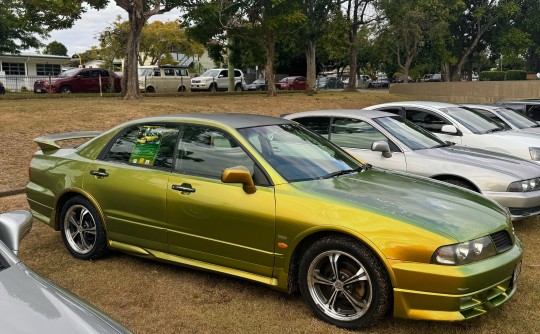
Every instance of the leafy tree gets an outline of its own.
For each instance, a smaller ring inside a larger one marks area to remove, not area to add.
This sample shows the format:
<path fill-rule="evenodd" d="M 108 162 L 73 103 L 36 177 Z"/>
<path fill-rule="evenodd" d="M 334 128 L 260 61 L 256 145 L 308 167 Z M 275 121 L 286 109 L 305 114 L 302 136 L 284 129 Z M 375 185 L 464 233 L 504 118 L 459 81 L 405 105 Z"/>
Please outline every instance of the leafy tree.
<path fill-rule="evenodd" d="M 66 56 L 67 56 L 67 49 L 64 44 L 61 43 L 57 41 L 53 41 L 47 45 L 43 51 L 43 54 L 53 55 Z"/>
<path fill-rule="evenodd" d="M 447 76 L 453 81 L 459 81 L 461 76 L 461 72 L 464 65 L 475 51 L 480 51 L 488 46 L 490 41 L 486 40 L 487 33 L 498 23 L 508 20 L 519 12 L 519 7 L 516 0 L 463 0 L 464 7 L 457 7 L 452 13 L 456 19 L 450 25 L 452 35 L 452 39 L 446 41 L 450 46 L 449 50 L 451 51 L 456 61 L 453 65 L 447 64 L 446 68 Z"/>
<path fill-rule="evenodd" d="M 425 41 L 443 34 L 447 31 L 447 23 L 450 19 L 450 11 L 458 3 L 454 0 L 380 0 L 379 5 L 384 13 L 386 20 L 384 28 L 384 37 L 391 40 L 390 47 L 397 58 L 397 64 L 402 71 L 404 78 L 404 82 L 408 82 L 409 71 L 414 60 L 417 56 L 419 51 L 424 47 Z"/>
<path fill-rule="evenodd" d="M 50 31 L 60 29 L 70 28 L 85 10 L 80 0 L 47 0 L 35 1 L 3 0 L 0 6 L 0 52 L 16 53 L 29 48 L 37 48 L 41 46 L 40 38 L 48 37 Z M 98 9 L 105 7 L 106 0 L 93 0 L 88 2 L 94 7 Z"/>

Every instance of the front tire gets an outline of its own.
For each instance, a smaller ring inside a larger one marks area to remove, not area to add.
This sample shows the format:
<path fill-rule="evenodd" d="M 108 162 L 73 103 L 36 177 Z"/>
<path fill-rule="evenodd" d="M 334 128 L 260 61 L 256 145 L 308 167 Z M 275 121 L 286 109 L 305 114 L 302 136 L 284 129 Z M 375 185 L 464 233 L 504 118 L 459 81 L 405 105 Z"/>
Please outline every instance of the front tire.
<path fill-rule="evenodd" d="M 85 198 L 78 196 L 68 200 L 63 207 L 61 215 L 61 232 L 64 243 L 69 252 L 76 258 L 84 260 L 89 260 L 103 257 L 108 254 L 108 250 L 105 230 L 99 214 L 94 206 Z"/>
<path fill-rule="evenodd" d="M 372 326 L 376 324 L 385 316 L 392 304 L 392 287 L 387 273 L 384 267 L 369 248 L 352 238 L 334 235 L 323 238 L 314 243 L 306 252 L 302 258 L 299 270 L 299 282 L 300 290 L 305 301 L 310 307 L 317 317 L 335 326 L 350 329 L 358 329 Z"/>
<path fill-rule="evenodd" d="M 60 92 L 64 94 L 68 94 L 72 92 L 71 88 L 68 86 L 63 86 L 60 88 Z"/>

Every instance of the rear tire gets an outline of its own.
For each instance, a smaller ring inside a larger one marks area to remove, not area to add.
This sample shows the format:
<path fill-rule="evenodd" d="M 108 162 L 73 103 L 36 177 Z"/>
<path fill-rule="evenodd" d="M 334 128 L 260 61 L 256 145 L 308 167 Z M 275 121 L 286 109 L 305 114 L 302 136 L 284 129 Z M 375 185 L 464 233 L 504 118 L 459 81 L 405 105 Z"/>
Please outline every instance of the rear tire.
<path fill-rule="evenodd" d="M 238 92 L 242 92 L 243 88 L 242 90 L 242 86 L 241 84 L 237 84 L 235 87 L 235 91 Z"/>
<path fill-rule="evenodd" d="M 177 91 L 177 92 L 181 93 L 186 92 L 186 88 L 184 86 L 180 86 Z"/>
<path fill-rule="evenodd" d="M 303 298 L 317 317 L 335 326 L 350 329 L 359 329 L 372 326 L 382 320 L 392 305 L 392 287 L 387 273 L 384 267 L 368 247 L 354 239 L 349 237 L 332 235 L 323 238 L 315 242 L 305 253 L 302 257 L 299 270 L 299 285 Z"/>
<path fill-rule="evenodd" d="M 62 93 L 69 94 L 67 93 L 72 93 L 72 91 L 70 87 L 68 86 L 61 86 L 60 91 Z"/>
<path fill-rule="evenodd" d="M 146 92 L 149 93 L 155 93 L 155 88 L 151 86 L 150 86 L 146 88 Z"/>
<path fill-rule="evenodd" d="M 106 233 L 100 216 L 95 207 L 87 199 L 80 196 L 77 196 L 70 199 L 64 204 L 61 214 L 60 229 L 64 243 L 69 252 L 76 258 L 83 260 L 89 260 L 103 257 L 108 254 L 109 250 L 107 246 Z"/>

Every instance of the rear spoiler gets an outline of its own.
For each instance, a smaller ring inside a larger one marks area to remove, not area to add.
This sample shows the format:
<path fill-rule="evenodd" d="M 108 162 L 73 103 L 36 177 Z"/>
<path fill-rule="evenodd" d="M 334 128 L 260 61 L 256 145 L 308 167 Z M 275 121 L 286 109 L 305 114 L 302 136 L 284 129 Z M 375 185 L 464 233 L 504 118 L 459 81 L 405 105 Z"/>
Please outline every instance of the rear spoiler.
<path fill-rule="evenodd" d="M 94 138 L 102 133 L 98 131 L 82 131 L 78 132 L 73 132 L 57 134 L 38 137 L 33 140 L 38 144 L 42 151 L 52 150 L 56 150 L 61 148 L 61 146 L 55 142 L 57 141 L 74 139 L 85 138 Z"/>

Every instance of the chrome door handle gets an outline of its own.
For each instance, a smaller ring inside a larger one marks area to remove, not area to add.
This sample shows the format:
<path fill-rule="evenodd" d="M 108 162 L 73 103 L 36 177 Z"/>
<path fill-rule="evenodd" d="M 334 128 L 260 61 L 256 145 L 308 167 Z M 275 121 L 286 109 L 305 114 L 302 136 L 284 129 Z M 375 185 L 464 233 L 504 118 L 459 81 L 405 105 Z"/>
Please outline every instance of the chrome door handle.
<path fill-rule="evenodd" d="M 192 193 L 196 192 L 196 189 L 192 188 L 191 184 L 185 183 L 184 183 L 180 185 L 172 185 L 172 189 L 176 191 L 179 191 L 183 193 Z"/>
<path fill-rule="evenodd" d="M 97 170 L 92 170 L 91 169 L 90 174 L 101 178 L 109 176 L 109 175 L 105 170 L 100 168 L 96 171 Z"/>

